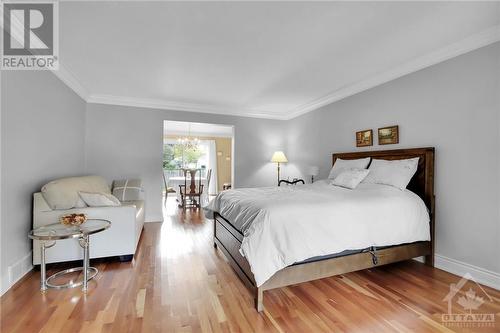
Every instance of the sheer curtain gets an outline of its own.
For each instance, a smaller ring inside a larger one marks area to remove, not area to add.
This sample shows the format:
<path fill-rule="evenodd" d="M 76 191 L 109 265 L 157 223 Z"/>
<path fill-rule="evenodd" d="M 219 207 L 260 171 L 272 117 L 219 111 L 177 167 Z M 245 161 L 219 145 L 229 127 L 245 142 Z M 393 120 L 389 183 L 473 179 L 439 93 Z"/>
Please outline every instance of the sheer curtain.
<path fill-rule="evenodd" d="M 217 178 L 217 153 L 216 144 L 215 140 L 204 140 L 208 148 L 208 163 L 207 167 L 208 169 L 212 169 L 212 174 L 208 191 L 208 194 L 216 194 L 218 193 Z"/>

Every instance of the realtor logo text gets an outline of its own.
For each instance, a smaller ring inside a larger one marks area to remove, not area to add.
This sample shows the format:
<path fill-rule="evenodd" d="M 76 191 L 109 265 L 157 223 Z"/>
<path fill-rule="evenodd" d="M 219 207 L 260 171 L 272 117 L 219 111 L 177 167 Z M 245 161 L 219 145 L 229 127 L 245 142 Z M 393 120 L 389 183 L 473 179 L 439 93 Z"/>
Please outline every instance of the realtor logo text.
<path fill-rule="evenodd" d="M 58 6 L 57 2 L 38 2 L 36 3 L 2 2 L 3 18 L 2 24 L 3 32 L 2 55 L 1 69 L 6 70 L 53 70 L 58 69 Z"/>

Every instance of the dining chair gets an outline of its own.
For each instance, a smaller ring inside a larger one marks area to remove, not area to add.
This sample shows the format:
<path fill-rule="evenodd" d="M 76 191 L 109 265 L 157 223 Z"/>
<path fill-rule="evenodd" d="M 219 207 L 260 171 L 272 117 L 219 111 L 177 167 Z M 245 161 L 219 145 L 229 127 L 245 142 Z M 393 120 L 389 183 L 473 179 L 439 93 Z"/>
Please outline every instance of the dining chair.
<path fill-rule="evenodd" d="M 210 194 L 210 185 L 212 173 L 212 169 L 211 168 L 207 170 L 206 179 L 206 189 L 204 197 L 205 199 L 204 198 L 205 203 L 208 203 Z"/>
<path fill-rule="evenodd" d="M 179 185 L 179 189 L 181 198 L 181 202 L 179 206 L 184 209 L 189 207 L 200 208 L 201 198 L 203 194 L 204 189 L 204 185 L 202 184 L 201 169 L 183 169 L 184 179 L 184 184 Z M 200 174 L 197 176 L 198 172 Z M 189 184 L 187 183 L 189 179 Z"/>
<path fill-rule="evenodd" d="M 164 202 L 165 207 L 166 205 L 169 192 L 170 193 L 176 193 L 175 189 L 173 187 L 169 187 L 168 184 L 168 177 L 166 173 L 168 172 L 167 170 L 163 170 L 163 178 L 165 191 Z"/>

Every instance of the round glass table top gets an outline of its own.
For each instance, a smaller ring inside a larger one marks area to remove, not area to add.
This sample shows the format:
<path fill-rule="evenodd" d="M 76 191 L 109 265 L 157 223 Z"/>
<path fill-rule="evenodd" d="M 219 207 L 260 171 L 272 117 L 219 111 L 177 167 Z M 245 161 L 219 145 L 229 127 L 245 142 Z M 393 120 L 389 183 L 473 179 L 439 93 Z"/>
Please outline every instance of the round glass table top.
<path fill-rule="evenodd" d="M 30 231 L 28 236 L 32 239 L 39 240 L 56 240 L 72 238 L 76 238 L 80 237 L 84 235 L 89 235 L 103 231 L 107 229 L 111 226 L 111 222 L 107 220 L 101 219 L 87 219 L 86 222 L 78 226 L 72 226 L 64 225 L 61 223 L 56 223 L 42 226 Z"/>

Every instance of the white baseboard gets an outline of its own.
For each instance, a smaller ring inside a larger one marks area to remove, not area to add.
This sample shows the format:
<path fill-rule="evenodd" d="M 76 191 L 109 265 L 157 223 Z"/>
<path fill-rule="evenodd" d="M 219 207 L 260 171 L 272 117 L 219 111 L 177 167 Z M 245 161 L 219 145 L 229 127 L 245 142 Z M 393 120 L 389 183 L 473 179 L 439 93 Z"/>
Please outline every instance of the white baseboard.
<path fill-rule="evenodd" d="M 495 289 L 500 290 L 500 273 L 493 272 L 480 267 L 475 266 L 461 261 L 444 256 L 443 255 L 435 254 L 435 267 L 448 272 L 462 277 L 468 272 L 475 280 L 477 282 Z M 413 259 L 422 263 L 424 262 L 423 257 L 418 257 Z"/>
<path fill-rule="evenodd" d="M 500 291 L 500 273 L 495 272 L 463 262 L 441 255 L 435 253 L 435 267 L 457 275 L 462 276 L 468 273 L 473 276 L 476 281 L 477 282 L 496 289 Z"/>
<path fill-rule="evenodd" d="M 9 266 L 7 272 L 7 276 L 2 277 L 1 296 L 7 291 L 18 281 L 25 275 L 33 269 L 32 260 L 32 250 L 30 252 L 13 264 Z"/>
<path fill-rule="evenodd" d="M 4 294 L 10 287 L 8 281 L 8 274 L 4 274 L 6 275 L 2 275 L 0 279 L 0 296 Z"/>

